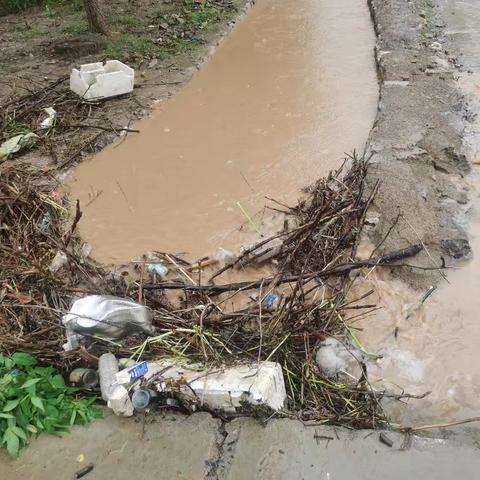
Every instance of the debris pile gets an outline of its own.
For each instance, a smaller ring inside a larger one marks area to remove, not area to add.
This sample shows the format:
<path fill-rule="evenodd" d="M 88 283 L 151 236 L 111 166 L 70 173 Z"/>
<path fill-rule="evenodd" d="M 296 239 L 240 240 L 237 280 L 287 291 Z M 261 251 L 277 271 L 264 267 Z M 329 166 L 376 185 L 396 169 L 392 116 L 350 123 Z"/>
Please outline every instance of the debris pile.
<path fill-rule="evenodd" d="M 15 95 L 0 105 L 0 144 L 4 144 L 0 152 L 0 161 L 10 158 L 21 148 L 26 149 L 35 145 L 45 155 L 51 158 L 55 168 L 65 168 L 70 166 L 81 157 L 82 153 L 93 152 L 97 150 L 96 143 L 100 141 L 100 137 L 106 134 L 119 136 L 127 132 L 138 132 L 126 127 L 114 124 L 109 120 L 101 101 L 88 101 L 72 92 L 69 87 L 68 76 L 64 76 L 42 88 L 33 88 L 27 93 L 23 95 Z"/>
<path fill-rule="evenodd" d="M 385 392 L 375 391 L 368 381 L 366 368 L 362 368 L 360 377 L 352 381 L 323 375 L 316 362 L 318 347 L 328 338 L 347 338 L 349 320 L 372 306 L 359 305 L 346 295 L 356 278 L 351 273 L 365 266 L 384 264 L 396 255 L 356 261 L 356 249 L 368 206 L 374 193 L 369 196 L 363 191 L 367 162 L 353 157 L 349 163 L 305 191 L 304 198 L 294 207 L 278 205 L 288 220 L 283 231 L 254 245 L 216 271 L 202 274 L 202 260 L 193 265 L 176 256 L 158 253 L 158 257 L 169 261 L 169 269 L 147 268 L 146 261 L 131 276 L 109 273 L 86 257 L 75 228 L 82 215 L 78 206 L 72 223 L 66 199 L 57 192 L 58 185 L 52 176 L 32 168 L 4 163 L 0 175 L 0 260 L 1 264 L 0 351 L 10 354 L 18 350 L 27 351 L 69 373 L 73 367 L 96 366 L 100 357 L 107 352 L 137 363 L 169 360 L 224 370 L 230 367 L 274 362 L 282 367 L 288 400 L 282 414 L 309 420 L 317 420 L 363 428 L 374 427 L 384 419 L 379 400 Z M 68 314 L 75 301 L 88 295 L 112 295 L 132 300 L 146 307 L 151 313 L 152 330 L 135 333 L 122 340 L 94 334 L 76 350 L 64 352 L 66 333 L 61 317 Z M 227 271 L 256 265 L 260 257 L 274 268 L 274 275 L 228 284 L 224 279 Z M 158 391 L 168 379 L 157 372 L 154 383 L 141 379 L 137 387 Z M 49 267 L 59 251 L 64 253 L 67 261 L 54 273 Z"/>

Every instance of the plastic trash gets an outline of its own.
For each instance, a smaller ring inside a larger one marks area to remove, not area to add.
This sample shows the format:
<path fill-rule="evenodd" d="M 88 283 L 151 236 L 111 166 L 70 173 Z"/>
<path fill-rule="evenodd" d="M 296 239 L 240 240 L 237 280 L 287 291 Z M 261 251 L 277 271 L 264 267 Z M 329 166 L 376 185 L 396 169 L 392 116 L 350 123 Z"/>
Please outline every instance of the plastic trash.
<path fill-rule="evenodd" d="M 169 270 L 164 264 L 160 263 L 152 263 L 148 265 L 147 270 L 150 273 L 155 274 L 162 278 L 162 279 L 165 278 Z"/>
<path fill-rule="evenodd" d="M 268 310 L 275 310 L 277 309 L 279 304 L 280 298 L 277 294 L 269 293 L 264 299 L 262 303 L 262 306 L 266 308 Z"/>
<path fill-rule="evenodd" d="M 99 383 L 99 374 L 95 370 L 87 368 L 76 368 L 70 373 L 69 378 L 70 383 L 75 386 L 91 388 L 96 387 Z"/>
<path fill-rule="evenodd" d="M 116 415 L 128 417 L 133 415 L 134 408 L 129 396 L 128 391 L 125 387 L 118 385 L 113 387 L 108 400 L 107 404 L 109 408 L 111 408 Z"/>
<path fill-rule="evenodd" d="M 43 233 L 47 233 L 50 227 L 51 223 L 51 216 L 49 212 L 45 212 L 40 221 L 38 226 L 39 230 Z"/>
<path fill-rule="evenodd" d="M 229 250 L 228 250 L 221 247 L 214 252 L 213 256 L 214 260 L 219 261 L 217 262 L 222 262 L 226 265 L 230 265 L 234 263 L 237 259 L 238 258 L 237 254 Z"/>
<path fill-rule="evenodd" d="M 118 373 L 118 362 L 115 356 L 110 353 L 105 353 L 99 357 L 99 366 L 100 388 L 102 397 L 107 403 L 108 407 L 112 409 L 116 415 L 125 416 L 129 416 L 133 415 L 133 407 L 128 394 L 128 390 L 121 385 L 116 385 L 116 373 Z"/>
<path fill-rule="evenodd" d="M 129 367 L 122 370 L 116 374 L 116 384 L 126 384 L 131 383 L 142 377 L 148 373 L 148 366 L 147 362 L 142 362 L 137 364 L 129 366 Z"/>
<path fill-rule="evenodd" d="M 54 124 L 55 120 L 57 116 L 57 113 L 55 109 L 51 107 L 49 107 L 44 109 L 44 110 L 47 115 L 47 116 L 40 124 L 40 128 L 43 129 L 47 129 L 51 128 Z"/>
<path fill-rule="evenodd" d="M 361 373 L 359 362 L 366 362 L 372 358 L 369 355 L 351 344 L 350 340 L 346 340 L 342 342 L 332 337 L 329 337 L 321 343 L 316 355 L 316 362 L 321 372 L 325 377 L 330 378 L 335 376 L 340 373 L 344 373 L 351 377 L 358 378 Z"/>
<path fill-rule="evenodd" d="M 0 161 L 6 160 L 8 158 L 13 154 L 21 150 L 22 148 L 30 146 L 39 138 L 34 132 L 27 132 L 29 133 L 20 134 L 13 137 L 7 140 L 0 145 Z"/>
<path fill-rule="evenodd" d="M 281 364 L 267 361 L 251 365 L 237 365 L 233 367 L 219 367 L 206 369 L 201 365 L 195 364 L 185 365 L 172 361 L 164 360 L 148 363 L 149 372 L 144 376 L 147 382 L 152 379 L 153 388 L 159 392 L 175 393 L 184 400 L 190 401 L 194 404 L 199 403 L 212 409 L 227 412 L 234 412 L 246 403 L 254 406 L 264 405 L 276 410 L 280 410 L 284 407 L 287 397 Z"/>
<path fill-rule="evenodd" d="M 100 387 L 101 393 L 103 400 L 108 401 L 109 398 L 112 392 L 113 386 L 116 381 L 116 374 L 118 371 L 118 362 L 116 358 L 113 354 L 109 353 L 104 353 L 99 358 L 99 370 Z"/>
<path fill-rule="evenodd" d="M 123 338 L 131 334 L 138 333 L 153 334 L 152 317 L 150 309 L 131 300 L 112 296 L 96 295 L 89 295 L 74 302 L 68 314 L 63 316 L 62 321 L 66 328 L 67 342 L 63 348 L 68 351 L 78 347 L 84 336 L 90 337 L 95 336 L 115 340 Z"/>
<path fill-rule="evenodd" d="M 68 263 L 68 258 L 66 254 L 62 251 L 59 250 L 56 254 L 51 263 L 49 267 L 50 272 L 55 273 Z"/>
<path fill-rule="evenodd" d="M 121 95 L 132 92 L 134 87 L 134 70 L 118 60 L 109 60 L 103 63 L 101 62 L 81 65 L 79 69 L 74 68 L 71 73 L 70 80 L 70 89 L 75 93 L 87 100 L 102 99 Z"/>
<path fill-rule="evenodd" d="M 146 410 L 149 406 L 154 398 L 158 396 L 153 390 L 141 388 L 142 389 L 135 390 L 132 395 L 131 400 L 134 410 L 141 412 Z"/>

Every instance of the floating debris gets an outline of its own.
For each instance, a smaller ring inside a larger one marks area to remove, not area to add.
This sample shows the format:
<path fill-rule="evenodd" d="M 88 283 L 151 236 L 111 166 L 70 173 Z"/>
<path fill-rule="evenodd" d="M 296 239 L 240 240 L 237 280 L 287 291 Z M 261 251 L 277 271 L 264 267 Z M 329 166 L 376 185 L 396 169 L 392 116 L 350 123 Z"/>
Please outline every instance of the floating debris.
<path fill-rule="evenodd" d="M 294 207 L 285 210 L 290 228 L 252 246 L 210 275 L 190 275 L 193 270 L 202 271 L 202 261 L 191 264 L 174 255 L 155 252 L 157 261 L 168 261 L 171 266 L 167 280 L 149 282 L 143 266 L 127 276 L 109 272 L 83 255 L 81 239 L 76 235 L 76 227 L 82 216 L 78 204 L 72 220 L 66 196 L 52 199 L 59 186 L 53 175 L 24 165 L 2 164 L 0 175 L 0 231 L 2 275 L 0 314 L 0 350 L 8 354 L 20 350 L 34 353 L 42 362 L 54 365 L 66 372 L 97 362 L 101 355 L 108 352 L 118 357 L 136 359 L 132 364 L 175 358 L 210 367 L 273 362 L 281 367 L 285 381 L 287 400 L 282 414 L 313 420 L 364 428 L 374 427 L 385 420 L 379 400 L 386 392 L 373 389 L 363 373 L 359 380 L 348 382 L 324 376 L 314 361 L 320 342 L 329 337 L 342 338 L 353 307 L 356 319 L 365 306 L 358 305 L 346 295 L 353 280 L 349 273 L 367 266 L 386 265 L 417 253 L 422 247 L 414 246 L 390 254 L 361 261 L 355 260 L 355 252 L 367 209 L 376 189 L 367 195 L 363 185 L 368 163 L 354 157 L 349 168 L 345 166 L 307 189 L 303 199 Z M 84 347 L 65 353 L 62 348 L 66 334 L 62 319 L 79 295 L 112 295 L 148 309 L 152 314 L 151 329 L 131 332 L 125 338 L 111 339 L 96 335 Z M 273 275 L 242 282 L 225 283 L 223 273 L 242 264 L 247 257 L 254 258 L 257 250 L 264 255 L 269 243 L 274 246 L 271 261 Z M 108 398 L 111 405 L 128 416 L 134 410 L 125 387 L 117 388 Z M 58 251 L 65 252 L 69 264 L 53 274 L 49 268 Z"/>

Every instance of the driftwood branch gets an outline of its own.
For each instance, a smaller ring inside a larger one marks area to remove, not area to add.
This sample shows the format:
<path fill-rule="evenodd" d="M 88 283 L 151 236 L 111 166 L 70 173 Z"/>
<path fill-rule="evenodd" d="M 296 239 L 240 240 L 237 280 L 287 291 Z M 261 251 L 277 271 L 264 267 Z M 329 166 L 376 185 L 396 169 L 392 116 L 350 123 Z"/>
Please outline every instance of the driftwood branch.
<path fill-rule="evenodd" d="M 241 282 L 219 285 L 192 285 L 181 282 L 170 282 L 150 283 L 142 285 L 144 290 L 170 289 L 180 289 L 188 291 L 198 291 L 207 292 L 213 294 L 218 294 L 231 291 L 255 289 L 270 284 L 273 280 L 280 284 L 295 282 L 300 278 L 300 275 L 289 275 L 279 279 L 275 276 L 262 278 L 258 280 L 249 282 Z M 345 274 L 353 270 L 381 265 L 384 266 L 391 266 L 393 262 L 414 256 L 421 251 L 423 247 L 418 244 L 380 256 L 361 261 L 341 264 L 335 266 L 324 270 L 306 274 L 303 275 L 303 280 L 308 281 L 317 278 L 319 279 L 340 274 Z"/>

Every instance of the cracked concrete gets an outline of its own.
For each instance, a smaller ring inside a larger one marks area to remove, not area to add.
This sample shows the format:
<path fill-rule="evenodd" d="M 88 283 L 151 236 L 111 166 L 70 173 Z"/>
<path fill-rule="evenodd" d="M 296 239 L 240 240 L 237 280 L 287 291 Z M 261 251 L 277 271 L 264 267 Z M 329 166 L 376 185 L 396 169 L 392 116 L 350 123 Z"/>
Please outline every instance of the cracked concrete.
<path fill-rule="evenodd" d="M 461 478 L 475 478 L 480 467 L 479 443 L 480 435 L 465 435 L 442 439 L 411 437 L 389 432 L 385 435 L 393 442 L 392 448 L 379 440 L 379 432 L 367 431 L 350 431 L 333 427 L 317 426 L 305 426 L 301 422 L 284 419 L 272 420 L 265 426 L 251 418 L 239 418 L 225 424 L 206 413 L 198 413 L 188 417 L 179 414 L 149 415 L 143 419 L 123 419 L 107 414 L 106 418 L 87 427 L 74 427 L 70 435 L 62 437 L 39 436 L 19 460 L 15 461 L 0 453 L 0 478 L 8 480 L 74 478 L 75 471 L 92 462 L 95 468 L 88 474 L 88 480 L 100 480 L 111 478 L 119 480 L 171 478 L 191 480 L 206 479 L 210 480 L 295 479 L 381 479 L 428 478 L 442 479 Z"/>

